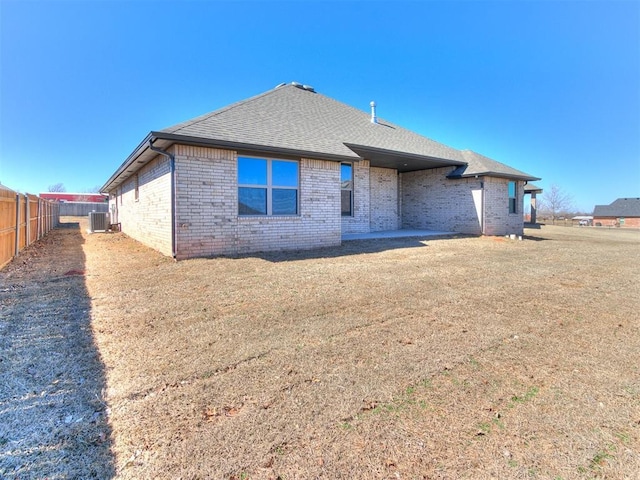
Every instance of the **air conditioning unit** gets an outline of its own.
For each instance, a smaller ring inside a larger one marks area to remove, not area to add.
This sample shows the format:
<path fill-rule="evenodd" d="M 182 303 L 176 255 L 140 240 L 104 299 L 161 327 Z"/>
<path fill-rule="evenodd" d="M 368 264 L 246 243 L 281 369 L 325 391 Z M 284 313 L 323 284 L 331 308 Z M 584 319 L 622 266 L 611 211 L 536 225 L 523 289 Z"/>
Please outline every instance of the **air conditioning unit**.
<path fill-rule="evenodd" d="M 109 214 L 105 212 L 89 212 L 89 228 L 90 232 L 105 232 L 109 230 Z"/>

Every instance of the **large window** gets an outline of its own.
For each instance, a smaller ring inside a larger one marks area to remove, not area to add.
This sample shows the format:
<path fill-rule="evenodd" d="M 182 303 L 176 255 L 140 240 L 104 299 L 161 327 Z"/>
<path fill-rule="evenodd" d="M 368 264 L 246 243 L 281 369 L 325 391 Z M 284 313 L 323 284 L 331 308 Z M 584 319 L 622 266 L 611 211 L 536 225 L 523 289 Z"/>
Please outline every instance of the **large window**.
<path fill-rule="evenodd" d="M 508 184 L 508 189 L 509 201 L 508 206 L 510 214 L 517 214 L 517 192 L 516 185 L 517 185 L 515 181 L 510 181 Z"/>
<path fill-rule="evenodd" d="M 341 212 L 342 216 L 353 216 L 353 166 L 350 164 L 341 164 Z"/>
<path fill-rule="evenodd" d="M 298 215 L 298 208 L 299 163 L 295 161 L 278 160 L 246 157 L 238 157 L 238 215 Z"/>

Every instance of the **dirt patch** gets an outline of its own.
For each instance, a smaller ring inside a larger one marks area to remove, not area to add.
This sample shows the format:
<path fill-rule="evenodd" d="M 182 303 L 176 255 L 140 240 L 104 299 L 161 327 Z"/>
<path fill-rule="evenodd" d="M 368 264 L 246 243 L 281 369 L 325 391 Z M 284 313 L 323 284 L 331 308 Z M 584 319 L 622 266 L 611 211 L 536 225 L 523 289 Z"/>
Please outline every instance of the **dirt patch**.
<path fill-rule="evenodd" d="M 497 241 L 493 238 L 403 239 L 349 242 L 338 248 L 307 252 L 173 262 L 118 233 L 84 235 L 85 264 L 66 267 L 85 274 L 65 276 L 70 281 L 84 281 L 91 301 L 92 330 L 106 371 L 107 399 L 116 478 L 485 478 L 633 478 L 640 469 L 640 327 L 636 319 L 640 309 L 639 232 L 553 227 L 543 227 L 521 241 Z"/>

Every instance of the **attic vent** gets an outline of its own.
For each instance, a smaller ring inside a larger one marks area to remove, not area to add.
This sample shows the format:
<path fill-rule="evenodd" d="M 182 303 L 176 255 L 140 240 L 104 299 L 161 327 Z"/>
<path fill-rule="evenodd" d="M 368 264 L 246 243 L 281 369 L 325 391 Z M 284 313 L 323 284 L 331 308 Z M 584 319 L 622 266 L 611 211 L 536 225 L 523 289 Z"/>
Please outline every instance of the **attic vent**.
<path fill-rule="evenodd" d="M 315 93 L 315 89 L 312 86 L 308 85 L 304 85 L 297 82 L 291 82 L 291 85 L 301 89 Z"/>

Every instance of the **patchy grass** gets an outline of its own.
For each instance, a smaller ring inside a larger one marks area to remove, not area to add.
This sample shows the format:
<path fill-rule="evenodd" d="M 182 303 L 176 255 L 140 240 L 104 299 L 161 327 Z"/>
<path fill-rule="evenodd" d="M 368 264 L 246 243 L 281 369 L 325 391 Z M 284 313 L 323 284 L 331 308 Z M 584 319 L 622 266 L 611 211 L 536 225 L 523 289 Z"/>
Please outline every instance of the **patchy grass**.
<path fill-rule="evenodd" d="M 91 327 L 105 372 L 113 457 L 117 478 L 415 478 L 633 478 L 640 469 L 640 332 L 639 231 L 544 227 L 520 242 L 491 238 L 413 239 L 349 242 L 339 248 L 316 251 L 174 262 L 119 234 L 84 235 L 85 284 L 91 304 Z"/>

